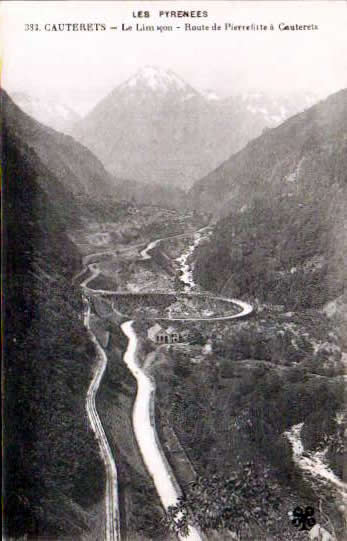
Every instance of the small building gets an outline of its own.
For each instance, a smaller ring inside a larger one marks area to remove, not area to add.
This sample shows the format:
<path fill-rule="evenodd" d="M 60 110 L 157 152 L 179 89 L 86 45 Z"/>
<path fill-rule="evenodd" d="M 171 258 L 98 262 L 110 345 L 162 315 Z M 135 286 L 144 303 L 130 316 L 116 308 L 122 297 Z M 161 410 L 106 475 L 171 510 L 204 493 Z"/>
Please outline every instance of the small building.
<path fill-rule="evenodd" d="M 177 343 L 181 341 L 181 335 L 177 330 L 172 327 L 168 327 L 167 329 L 163 328 L 157 323 L 149 329 L 147 335 L 149 339 L 158 344 L 168 344 Z"/>

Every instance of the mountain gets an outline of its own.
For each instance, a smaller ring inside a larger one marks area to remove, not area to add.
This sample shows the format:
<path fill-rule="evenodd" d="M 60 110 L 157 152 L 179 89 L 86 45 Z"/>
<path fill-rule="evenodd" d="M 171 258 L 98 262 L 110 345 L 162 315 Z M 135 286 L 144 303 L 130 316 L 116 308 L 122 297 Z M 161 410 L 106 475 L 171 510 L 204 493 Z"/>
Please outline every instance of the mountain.
<path fill-rule="evenodd" d="M 189 194 L 191 204 L 196 208 L 213 211 L 218 215 L 230 212 L 247 205 L 253 197 L 277 186 L 289 195 L 293 195 L 305 185 L 313 185 L 321 179 L 331 185 L 335 182 L 343 185 L 346 178 L 345 163 L 343 153 L 345 142 L 344 136 L 346 128 L 346 89 L 338 93 L 288 120 L 276 128 L 266 130 L 261 136 L 248 143 L 246 147 L 232 156 L 207 176 L 194 184 Z"/>
<path fill-rule="evenodd" d="M 80 120 L 80 116 L 76 112 L 66 105 L 50 99 L 46 97 L 35 97 L 22 92 L 11 93 L 11 97 L 16 104 L 26 113 L 38 121 L 56 130 L 69 135 L 73 126 Z"/>
<path fill-rule="evenodd" d="M 75 135 L 99 157 L 109 171 L 119 177 L 129 178 L 143 182 L 153 182 L 184 187 L 189 183 L 191 178 L 199 178 L 209 167 L 214 145 L 213 139 L 209 150 L 209 138 L 206 132 L 206 121 L 210 114 L 208 101 L 171 71 L 150 67 L 145 67 L 127 81 L 116 88 L 111 94 L 101 101 L 91 113 L 78 124 Z M 201 149 L 206 149 L 209 155 L 201 153 Z"/>
<path fill-rule="evenodd" d="M 347 259 L 346 244 L 347 160 L 347 90 L 342 90 L 304 112 L 291 118 L 275 129 L 268 130 L 194 186 L 189 195 L 191 204 L 197 208 L 214 212 L 215 229 L 208 242 L 198 247 L 195 269 L 196 279 L 206 288 L 258 299 L 262 302 L 284 305 L 288 309 L 306 309 L 319 307 L 342 294 L 346 276 L 345 271 Z"/>
<path fill-rule="evenodd" d="M 4 321 L 4 352 L 3 367 L 4 401 L 4 460 L 6 465 L 4 479 L 4 534 L 7 539 L 46 539 L 55 537 L 80 539 L 94 528 L 90 507 L 101 501 L 104 491 L 104 470 L 97 443 L 87 427 L 88 423 L 85 409 L 85 399 L 94 366 L 95 352 L 81 318 L 83 309 L 80 291 L 71 284 L 71 278 L 80 267 L 80 255 L 68 236 L 66 228 L 80 223 L 81 209 L 68 185 L 67 179 L 68 171 L 57 171 L 57 177 L 48 166 L 48 157 L 56 165 L 62 150 L 58 144 L 60 136 L 29 118 L 2 92 L 1 101 L 3 108 L 2 148 L 4 248 L 3 259 L 5 312 Z M 45 164 L 33 147 L 39 144 L 25 140 L 31 134 L 35 137 L 47 136 Z M 57 157 L 53 156 L 55 141 Z"/>
<path fill-rule="evenodd" d="M 40 161 L 40 167 L 45 167 L 59 182 L 53 181 L 50 174 L 42 172 L 38 181 L 46 193 L 51 193 L 52 197 L 56 199 L 58 187 L 63 186 L 65 190 L 76 196 L 99 199 L 115 195 L 114 182 L 98 159 L 86 148 L 69 136 L 58 132 L 38 122 L 22 111 L 4 91 L 1 96 L 1 103 L 3 120 L 5 127 L 17 141 L 17 146 L 24 146 L 30 148 Z"/>
<path fill-rule="evenodd" d="M 346 457 L 343 435 L 346 428 L 344 406 L 347 339 L 345 314 L 347 299 L 345 287 L 347 280 L 347 90 L 342 90 L 306 111 L 291 118 L 276 128 L 268 130 L 194 186 L 189 195 L 197 208 L 213 211 L 213 233 L 193 251 L 193 280 L 206 290 L 249 301 L 255 308 L 253 316 L 246 321 L 220 327 L 212 344 L 211 364 L 203 375 L 203 362 L 194 388 L 193 378 L 179 387 L 180 395 L 176 399 L 183 412 L 191 412 L 191 423 L 186 417 L 184 424 L 175 407 L 177 435 L 190 456 L 198 447 L 203 465 L 221 456 L 217 472 L 224 479 L 231 467 L 228 461 L 231 447 L 239 451 L 238 462 L 248 458 L 258 464 L 266 464 L 266 480 L 274 474 L 277 481 L 282 478 L 281 494 L 282 506 L 287 489 L 293 491 L 291 509 L 302 498 L 316 509 L 324 509 L 336 533 L 335 539 L 345 539 L 346 532 L 341 503 L 346 495 L 337 489 L 343 479 Z M 273 539 L 293 539 L 293 531 L 286 533 L 281 523 L 281 531 Z M 276 520 L 269 525 L 264 536 L 252 535 L 247 538 L 268 539 Z M 213 419 L 202 413 L 205 403 L 212 404 Z M 237 422 L 234 437 L 230 421 L 233 415 Z M 193 419 L 203 418 L 203 428 L 199 429 Z M 220 364 L 219 381 L 211 373 Z M 227 427 L 219 424 L 224 414 L 228 420 Z M 322 523 L 323 516 L 316 514 L 317 523 Z M 168 403 L 175 398 L 167 394 Z M 205 383 L 210 376 L 211 387 Z"/>
<path fill-rule="evenodd" d="M 75 214 L 86 214 L 87 206 L 92 212 L 93 218 L 98 217 L 103 218 L 105 214 L 112 215 L 113 207 L 117 207 L 117 200 L 136 200 L 142 203 L 155 204 L 172 207 L 182 207 L 184 200 L 184 192 L 178 188 L 156 184 L 148 184 L 144 195 L 142 183 L 131 180 L 124 180 L 109 174 L 99 160 L 84 146 L 68 135 L 63 134 L 46 126 L 35 120 L 21 110 L 6 93 L 4 93 L 2 107 L 4 114 L 4 121 L 20 143 L 33 149 L 41 161 L 40 167 L 46 166 L 47 170 L 41 174 L 42 180 L 42 187 L 49 192 L 57 208 L 59 200 L 59 186 L 63 186 L 70 194 L 69 200 L 84 205 L 83 213 L 80 207 Z M 60 182 L 47 182 L 50 178 L 50 171 Z"/>
<path fill-rule="evenodd" d="M 196 180 L 204 176 L 253 138 L 261 133 L 264 128 L 279 122 L 288 111 L 283 106 L 280 112 L 277 106 L 271 109 L 269 103 L 257 108 L 244 98 L 219 99 L 213 92 L 202 93 L 193 88 L 172 71 L 147 65 L 129 79 L 117 87 L 106 97 L 84 118 L 75 126 L 74 135 L 98 156 L 108 171 L 120 178 L 128 178 L 146 183 L 151 182 L 174 186 L 186 189 Z M 299 101 L 304 109 L 304 100 Z"/>
<path fill-rule="evenodd" d="M 271 93 L 259 92 L 249 92 L 236 96 L 235 101 L 240 102 L 240 107 L 244 107 L 247 111 L 255 115 L 262 117 L 266 123 L 267 127 L 273 127 L 284 121 L 291 116 L 315 104 L 318 100 L 316 95 L 308 92 L 284 94 L 280 95 L 272 95 Z"/>

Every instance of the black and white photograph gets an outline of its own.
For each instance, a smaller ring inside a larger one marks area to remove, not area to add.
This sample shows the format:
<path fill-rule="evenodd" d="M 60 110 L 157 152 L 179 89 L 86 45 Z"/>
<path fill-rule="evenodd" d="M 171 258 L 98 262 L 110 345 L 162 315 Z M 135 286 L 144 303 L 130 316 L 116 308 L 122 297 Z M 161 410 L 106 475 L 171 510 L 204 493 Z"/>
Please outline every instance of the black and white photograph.
<path fill-rule="evenodd" d="M 2 275 L 2 372 L 3 540 L 8 541 L 347 541 L 347 414 L 346 409 L 347 337 L 347 3 L 339 0 L 242 0 L 61 1 L 3 0 L 0 7 L 1 71 Z"/>

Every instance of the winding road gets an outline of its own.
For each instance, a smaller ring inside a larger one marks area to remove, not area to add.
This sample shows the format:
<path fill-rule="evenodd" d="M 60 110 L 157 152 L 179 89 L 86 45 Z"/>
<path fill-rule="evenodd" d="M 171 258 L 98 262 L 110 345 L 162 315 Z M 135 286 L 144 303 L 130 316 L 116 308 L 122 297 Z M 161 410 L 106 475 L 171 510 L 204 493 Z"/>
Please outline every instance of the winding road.
<path fill-rule="evenodd" d="M 148 471 L 152 478 L 163 506 L 166 510 L 171 506 L 175 505 L 182 492 L 161 447 L 155 425 L 154 409 L 155 393 L 155 383 L 140 366 L 136 358 L 137 344 L 137 337 L 133 327 L 133 321 L 127 321 L 121 325 L 121 329 L 128 339 L 128 346 L 124 356 L 124 361 L 137 381 L 137 393 L 133 409 L 133 427 L 140 451 Z M 154 318 L 161 319 L 179 320 L 189 321 L 229 319 L 233 319 L 247 316 L 253 311 L 253 307 L 248 303 L 234 299 L 222 297 L 222 300 L 238 305 L 241 309 L 239 313 L 217 318 Z M 202 541 L 204 536 L 198 529 L 190 525 L 187 534 L 184 538 L 179 536 L 182 541 Z M 149 252 L 161 241 L 159 240 L 150 243 L 141 253 L 143 259 L 150 259 Z M 189 288 L 193 288 L 193 282 L 191 277 Z"/>
<path fill-rule="evenodd" d="M 103 349 L 98 342 L 94 334 L 90 328 L 90 306 L 85 296 L 83 300 L 85 305 L 84 324 L 90 337 L 96 348 L 96 365 L 94 374 L 87 393 L 86 402 L 86 409 L 89 421 L 96 438 L 99 444 L 102 459 L 105 465 L 106 477 L 106 491 L 105 496 L 106 516 L 105 533 L 104 537 L 105 541 L 120 541 L 120 523 L 119 512 L 118 489 L 118 481 L 116 465 L 101 422 L 96 409 L 95 398 L 107 364 L 107 357 Z"/>
<path fill-rule="evenodd" d="M 199 294 L 195 293 L 195 295 L 199 295 L 226 302 L 238 306 L 241 310 L 236 314 L 227 314 L 222 316 L 208 317 L 153 317 L 152 319 L 158 320 L 179 321 L 219 321 L 244 318 L 253 312 L 253 306 L 245 301 L 222 296 L 217 296 L 206 294 Z M 89 288 L 88 283 L 98 276 L 100 272 L 95 263 L 90 264 L 86 264 L 85 271 L 89 268 L 90 274 L 80 286 L 92 293 L 107 295 L 115 295 L 134 296 L 143 294 L 144 291 L 137 293 L 126 291 L 115 291 Z M 149 253 L 158 244 L 164 241 L 172 239 L 184 238 L 188 236 L 199 235 L 210 226 L 205 226 L 194 233 L 175 235 L 151 241 L 140 253 L 142 260 L 152 259 Z M 184 275 L 185 279 L 183 278 L 185 285 L 187 291 L 192 289 L 192 277 L 188 275 L 186 269 Z M 179 262 L 187 268 L 186 260 Z M 193 246 L 197 245 L 196 239 Z M 94 256 L 91 254 L 88 258 Z M 136 246 L 142 246 L 142 244 Z"/>
<path fill-rule="evenodd" d="M 182 493 L 163 451 L 156 431 L 154 413 L 155 383 L 143 370 L 139 365 L 136 358 L 137 342 L 137 337 L 133 327 L 133 320 L 121 324 L 121 329 L 128 339 L 128 346 L 123 358 L 125 363 L 136 379 L 137 383 L 137 392 L 133 410 L 133 427 L 140 451 L 147 469 L 153 480 L 164 509 L 176 503 L 178 498 Z M 107 357 L 90 328 L 90 303 L 84 294 L 85 311 L 84 323 L 96 347 L 97 353 L 97 364 L 94 376 L 87 393 L 86 406 L 89 420 L 100 446 L 100 450 L 106 468 L 106 492 L 105 496 L 106 512 L 106 520 L 105 541 L 120 541 L 119 505 L 118 501 L 117 470 L 109 445 L 95 406 L 95 398 L 107 364 Z M 201 317 L 153 318 L 162 320 L 183 321 L 222 320 L 243 318 L 253 312 L 253 306 L 243 301 L 221 297 L 213 297 L 237 305 L 241 309 L 239 313 L 216 317 Z M 84 293 L 120 294 L 119 291 L 94 290 L 88 287 L 88 283 L 100 273 L 98 266 L 94 263 L 88 264 L 91 258 L 99 254 L 91 254 L 84 259 L 84 272 L 89 268 L 90 274 L 80 285 Z M 191 236 L 191 233 L 172 236 L 152 241 L 140 252 L 143 261 L 151 258 L 150 251 L 159 243 L 166 240 Z M 182 541 L 200 541 L 204 540 L 204 535 L 193 526 L 189 526 L 188 536 L 183 537 L 179 536 Z M 196 235 L 200 234 L 206 227 L 194 233 L 196 243 Z M 192 290 L 193 284 L 191 279 L 190 288 Z M 83 274 L 81 270 L 79 277 Z"/>
<path fill-rule="evenodd" d="M 124 361 L 135 378 L 137 382 L 137 393 L 133 408 L 133 429 L 144 461 L 147 469 L 153 480 L 157 491 L 163 506 L 166 510 L 177 503 L 177 499 L 182 493 L 163 452 L 156 432 L 154 414 L 155 384 L 153 380 L 149 377 L 139 365 L 136 358 L 137 341 L 137 337 L 133 327 L 133 321 L 128 321 L 121 325 L 122 330 L 128 339 L 128 346 L 124 356 Z M 202 541 L 202 537 L 196 528 L 189 526 L 188 535 L 183 538 L 179 536 L 180 539 L 188 541 Z"/>

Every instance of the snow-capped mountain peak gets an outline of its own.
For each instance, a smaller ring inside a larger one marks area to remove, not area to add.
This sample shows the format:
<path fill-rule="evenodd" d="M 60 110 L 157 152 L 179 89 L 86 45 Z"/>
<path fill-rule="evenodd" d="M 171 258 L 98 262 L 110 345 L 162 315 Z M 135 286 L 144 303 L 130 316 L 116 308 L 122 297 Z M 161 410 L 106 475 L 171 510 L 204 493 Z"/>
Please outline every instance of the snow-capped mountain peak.
<path fill-rule="evenodd" d="M 74 136 L 99 157 L 107 169 L 118 178 L 126 178 L 145 183 L 165 183 L 185 189 L 217 167 L 234 153 L 238 151 L 250 140 L 260 135 L 264 128 L 278 125 L 284 116 L 289 116 L 291 110 L 287 104 L 287 100 L 274 100 L 259 92 L 243 99 L 233 96 L 229 98 L 220 96 L 211 89 L 196 89 L 170 69 L 146 64 L 117 86 L 95 106 L 75 128 Z"/>
<path fill-rule="evenodd" d="M 243 106 L 251 113 L 255 115 L 261 115 L 266 121 L 268 125 L 278 124 L 287 118 L 296 114 L 306 107 L 311 106 L 318 101 L 318 96 L 311 93 L 292 93 L 279 96 L 268 94 L 264 92 L 249 92 L 238 96 L 238 100 L 242 102 Z"/>
<path fill-rule="evenodd" d="M 123 88 L 134 88 L 140 86 L 144 86 L 156 92 L 166 92 L 174 90 L 177 91 L 192 91 L 191 87 L 182 79 L 171 70 L 162 68 L 161 67 L 148 65 L 143 67 L 122 85 Z"/>

